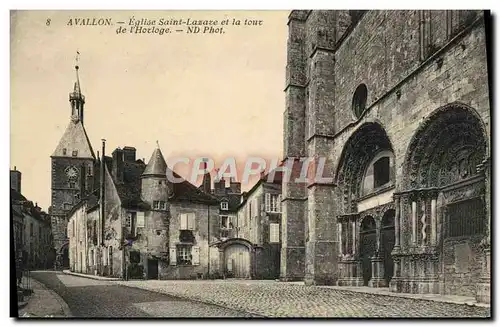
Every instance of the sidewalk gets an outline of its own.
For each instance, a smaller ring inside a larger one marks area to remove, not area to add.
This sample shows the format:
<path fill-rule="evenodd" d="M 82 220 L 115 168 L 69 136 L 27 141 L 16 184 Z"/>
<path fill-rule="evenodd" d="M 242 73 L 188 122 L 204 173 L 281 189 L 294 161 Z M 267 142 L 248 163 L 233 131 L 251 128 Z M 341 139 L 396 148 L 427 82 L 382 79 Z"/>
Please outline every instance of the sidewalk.
<path fill-rule="evenodd" d="M 19 319 L 34 317 L 32 318 L 51 317 L 72 317 L 69 307 L 61 297 L 41 283 L 33 279 L 31 281 L 31 285 L 34 292 L 29 298 L 25 306 L 19 309 Z"/>
<path fill-rule="evenodd" d="M 391 291 L 387 288 L 358 287 L 334 286 L 318 286 L 324 288 L 328 288 L 347 291 L 363 293 L 396 297 L 403 298 L 432 301 L 446 303 L 464 305 L 475 306 L 487 308 L 490 308 L 490 304 L 482 303 L 478 303 L 474 297 L 470 297 L 455 295 L 427 294 L 396 293 Z"/>
<path fill-rule="evenodd" d="M 107 281 L 120 281 L 121 279 L 122 278 L 109 277 L 105 277 L 96 275 L 84 274 L 80 273 L 72 272 L 69 270 L 63 270 L 63 273 L 80 277 L 98 280 Z"/>

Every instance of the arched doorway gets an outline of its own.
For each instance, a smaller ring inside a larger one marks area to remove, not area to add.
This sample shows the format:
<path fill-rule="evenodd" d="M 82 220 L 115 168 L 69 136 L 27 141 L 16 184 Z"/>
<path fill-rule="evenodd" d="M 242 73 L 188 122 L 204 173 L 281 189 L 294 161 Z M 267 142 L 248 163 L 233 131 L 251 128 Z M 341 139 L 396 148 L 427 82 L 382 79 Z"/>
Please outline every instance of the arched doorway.
<path fill-rule="evenodd" d="M 237 278 L 248 279 L 252 278 L 253 248 L 251 243 L 244 239 L 238 239 L 230 239 L 224 242 L 219 245 L 221 256 L 221 268 L 225 277 L 228 278 Z"/>
<path fill-rule="evenodd" d="M 391 253 L 394 247 L 395 243 L 395 226 L 394 222 L 395 216 L 395 210 L 391 209 L 385 212 L 382 219 L 381 230 L 381 255 L 383 260 L 384 268 L 384 278 L 388 286 L 393 276 L 394 270 L 394 264 Z"/>
<path fill-rule="evenodd" d="M 404 188 L 402 194 L 400 213 L 413 218 L 406 222 L 402 229 L 411 231 L 402 235 L 402 253 L 407 256 L 405 260 L 410 263 L 401 267 L 402 274 L 407 276 L 402 288 L 417 293 L 423 276 L 433 281 L 424 286 L 431 292 L 469 296 L 474 296 L 481 272 L 482 250 L 482 242 L 489 234 L 489 192 L 484 175 L 479 168 L 488 156 L 489 141 L 485 126 L 479 114 L 473 109 L 461 103 L 451 103 L 436 110 L 420 125 L 409 144 L 403 168 Z M 412 256 L 418 247 L 431 249 L 424 255 Z M 409 267 L 421 266 L 426 264 L 430 267 L 427 271 L 410 269 Z"/>
<path fill-rule="evenodd" d="M 69 243 L 66 243 L 62 245 L 58 252 L 57 259 L 57 263 L 61 269 L 66 269 L 70 267 L 69 252 Z"/>
<path fill-rule="evenodd" d="M 370 216 L 366 216 L 361 223 L 360 234 L 360 257 L 362 269 L 362 273 L 363 281 L 364 286 L 368 286 L 368 283 L 372 276 L 372 268 L 371 257 L 375 254 L 377 246 L 376 228 L 376 224 L 374 218 Z"/>

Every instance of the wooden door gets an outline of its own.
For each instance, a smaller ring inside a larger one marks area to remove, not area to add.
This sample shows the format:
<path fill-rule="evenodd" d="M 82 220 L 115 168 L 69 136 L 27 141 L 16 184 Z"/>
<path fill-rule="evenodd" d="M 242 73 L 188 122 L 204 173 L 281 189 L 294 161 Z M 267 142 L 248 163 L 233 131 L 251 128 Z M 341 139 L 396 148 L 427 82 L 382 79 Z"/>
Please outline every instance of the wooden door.
<path fill-rule="evenodd" d="M 225 255 L 226 267 L 227 276 L 235 278 L 250 278 L 250 253 L 247 247 L 239 244 L 229 246 L 225 251 Z"/>
<path fill-rule="evenodd" d="M 374 219 L 368 215 L 363 221 L 361 225 L 360 240 L 360 257 L 362 268 L 362 274 L 365 287 L 368 283 L 372 276 L 372 268 L 371 257 L 375 254 L 377 245 L 376 229 L 376 225 Z"/>

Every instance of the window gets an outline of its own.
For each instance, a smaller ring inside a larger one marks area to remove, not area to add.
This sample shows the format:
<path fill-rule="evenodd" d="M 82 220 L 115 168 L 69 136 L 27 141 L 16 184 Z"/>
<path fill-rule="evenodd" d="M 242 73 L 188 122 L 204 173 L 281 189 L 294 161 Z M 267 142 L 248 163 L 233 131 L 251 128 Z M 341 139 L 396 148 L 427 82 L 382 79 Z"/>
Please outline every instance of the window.
<path fill-rule="evenodd" d="M 232 216 L 220 216 L 221 218 L 221 227 L 224 228 L 228 229 L 232 229 L 235 227 L 236 223 L 236 217 Z"/>
<path fill-rule="evenodd" d="M 228 210 L 228 202 L 224 202 L 226 201 L 222 202 L 221 203 L 221 209 L 224 210 Z"/>
<path fill-rule="evenodd" d="M 30 236 L 33 236 L 33 223 L 29 223 L 31 224 L 28 226 L 30 226 L 29 230 Z"/>
<path fill-rule="evenodd" d="M 73 150 L 72 152 L 72 156 L 75 157 L 78 155 L 78 150 Z"/>
<path fill-rule="evenodd" d="M 389 182 L 390 180 L 390 158 L 388 157 L 382 157 L 374 163 L 373 167 L 374 169 L 374 188 L 376 188 L 385 184 Z"/>
<path fill-rule="evenodd" d="M 136 234 L 136 229 L 137 213 L 135 212 L 129 212 L 128 214 L 127 212 L 126 223 L 126 227 L 129 228 L 130 228 L 130 232 L 132 236 L 135 236 Z"/>
<path fill-rule="evenodd" d="M 65 148 L 63 148 L 63 155 L 66 155 L 67 153 L 67 149 Z"/>
<path fill-rule="evenodd" d="M 180 230 L 194 230 L 195 228 L 195 214 L 193 213 L 185 213 L 180 215 Z"/>
<path fill-rule="evenodd" d="M 144 212 L 137 212 L 136 215 L 137 215 L 136 220 L 136 227 L 141 228 L 145 227 L 145 216 Z"/>
<path fill-rule="evenodd" d="M 93 165 L 89 165 L 87 170 L 87 174 L 88 176 L 92 176 L 93 175 L 92 170 L 93 167 L 91 166 Z"/>
<path fill-rule="evenodd" d="M 68 185 L 69 188 L 72 189 L 76 188 L 76 183 L 72 182 L 69 182 Z"/>
<path fill-rule="evenodd" d="M 93 260 L 94 262 L 94 251 L 92 250 L 90 250 L 89 263 L 90 266 L 93 266 L 94 265 Z"/>
<path fill-rule="evenodd" d="M 265 196 L 265 211 L 268 212 L 281 212 L 281 194 L 274 194 L 266 193 Z"/>
<path fill-rule="evenodd" d="M 280 230 L 280 224 L 278 223 L 270 223 L 269 227 L 270 243 L 279 243 L 280 241 L 280 234 L 279 236 Z"/>
<path fill-rule="evenodd" d="M 177 248 L 177 261 L 176 259 L 177 264 L 186 265 L 191 265 L 192 263 L 192 246 L 190 245 L 178 245 Z"/>
<path fill-rule="evenodd" d="M 153 201 L 153 208 L 156 210 L 167 210 L 167 205 L 166 201 Z"/>
<path fill-rule="evenodd" d="M 356 117 L 356 118 L 360 118 L 362 114 L 365 110 L 366 109 L 367 97 L 367 88 L 365 84 L 360 84 L 355 91 L 353 96 L 352 105 L 352 109 Z"/>

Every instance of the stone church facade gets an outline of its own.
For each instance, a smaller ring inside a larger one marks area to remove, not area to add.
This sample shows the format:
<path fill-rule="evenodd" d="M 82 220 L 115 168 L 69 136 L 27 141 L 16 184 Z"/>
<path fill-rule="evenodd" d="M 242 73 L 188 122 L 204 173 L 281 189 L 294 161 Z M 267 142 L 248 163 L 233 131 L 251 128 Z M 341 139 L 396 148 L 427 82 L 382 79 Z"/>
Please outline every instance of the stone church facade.
<path fill-rule="evenodd" d="M 288 55 L 286 73 L 286 108 L 284 114 L 284 159 L 307 157 L 327 157 L 324 174 L 331 182 L 312 181 L 306 185 L 292 182 L 301 169 L 293 169 L 291 182 L 283 181 L 281 280 L 304 280 L 308 284 L 331 284 L 355 286 L 388 287 L 394 292 L 451 294 L 476 297 L 479 301 L 490 302 L 490 161 L 491 149 L 490 106 L 485 21 L 483 11 L 292 11 L 289 17 Z"/>

